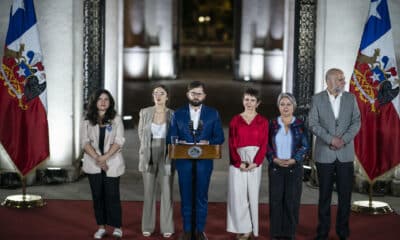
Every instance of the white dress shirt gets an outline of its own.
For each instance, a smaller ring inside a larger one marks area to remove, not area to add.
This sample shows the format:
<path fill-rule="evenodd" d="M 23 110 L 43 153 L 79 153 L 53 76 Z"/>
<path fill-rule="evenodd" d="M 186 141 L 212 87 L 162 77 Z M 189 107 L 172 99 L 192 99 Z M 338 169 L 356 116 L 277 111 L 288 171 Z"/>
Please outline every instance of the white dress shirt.
<path fill-rule="evenodd" d="M 189 106 L 190 112 L 190 118 L 192 122 L 193 120 L 193 129 L 196 130 L 197 130 L 199 124 L 201 109 L 202 105 L 200 105 L 200 107 L 195 111 L 193 107 Z"/>
<path fill-rule="evenodd" d="M 327 90 L 329 98 L 331 105 L 335 118 L 336 119 L 340 118 L 339 117 L 340 104 L 342 95 L 342 93 L 339 93 L 336 97 L 333 95 Z"/>

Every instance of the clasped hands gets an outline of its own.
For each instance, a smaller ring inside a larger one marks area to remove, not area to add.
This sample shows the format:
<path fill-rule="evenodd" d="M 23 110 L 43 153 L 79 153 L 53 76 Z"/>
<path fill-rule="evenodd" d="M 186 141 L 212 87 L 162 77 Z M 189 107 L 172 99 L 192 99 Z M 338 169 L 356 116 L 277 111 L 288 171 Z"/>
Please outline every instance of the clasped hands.
<path fill-rule="evenodd" d="M 251 170 L 257 167 L 257 164 L 253 163 L 249 163 L 245 162 L 247 163 L 242 162 L 240 165 L 240 169 L 241 171 L 245 171 L 246 172 Z"/>
<path fill-rule="evenodd" d="M 108 169 L 108 167 L 107 162 L 106 162 L 108 158 L 104 155 L 99 155 L 95 158 L 96 162 L 96 163 L 102 170 L 107 171 Z"/>
<path fill-rule="evenodd" d="M 295 164 L 297 162 L 293 159 L 283 159 L 275 158 L 274 157 L 273 162 L 281 167 L 290 167 L 290 166 Z"/>
<path fill-rule="evenodd" d="M 334 137 L 333 138 L 329 147 L 332 150 L 338 150 L 342 148 L 345 144 L 345 143 L 342 138 L 336 136 Z"/>

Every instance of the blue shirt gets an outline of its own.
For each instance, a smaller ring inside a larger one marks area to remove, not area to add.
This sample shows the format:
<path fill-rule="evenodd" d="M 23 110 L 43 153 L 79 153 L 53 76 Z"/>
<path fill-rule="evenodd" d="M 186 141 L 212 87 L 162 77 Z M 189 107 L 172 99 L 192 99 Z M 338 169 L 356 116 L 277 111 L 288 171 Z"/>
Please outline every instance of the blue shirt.
<path fill-rule="evenodd" d="M 287 132 L 285 131 L 285 127 L 281 117 L 278 117 L 278 122 L 280 126 L 280 127 L 275 137 L 276 146 L 277 150 L 277 157 L 280 159 L 287 159 L 287 160 L 291 158 L 292 144 L 292 135 L 289 127 Z M 295 122 L 295 118 L 294 116 L 291 123 Z"/>

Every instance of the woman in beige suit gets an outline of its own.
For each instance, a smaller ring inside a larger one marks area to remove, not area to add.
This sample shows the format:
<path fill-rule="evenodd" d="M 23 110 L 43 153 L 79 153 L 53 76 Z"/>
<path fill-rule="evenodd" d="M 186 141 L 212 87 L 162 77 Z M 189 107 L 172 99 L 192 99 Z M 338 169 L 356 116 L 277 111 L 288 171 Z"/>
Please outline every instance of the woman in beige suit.
<path fill-rule="evenodd" d="M 166 142 L 165 140 L 169 124 L 173 111 L 166 107 L 166 103 L 168 99 L 168 93 L 165 85 L 159 85 L 154 88 L 152 93 L 153 97 L 154 105 L 140 110 L 140 115 L 138 131 L 140 141 L 139 158 L 139 171 L 142 172 L 144 187 L 144 199 L 142 219 L 142 230 L 143 236 L 148 237 L 154 232 L 156 211 L 156 199 L 157 181 L 159 184 L 161 192 L 160 213 L 160 230 L 164 238 L 169 238 L 174 232 L 172 195 L 173 175 L 170 159 L 166 158 Z"/>
<path fill-rule="evenodd" d="M 106 233 L 105 224 L 114 227 L 113 236 L 118 238 L 122 238 L 122 218 L 119 185 L 120 176 L 125 172 L 125 164 L 121 153 L 121 149 L 125 141 L 124 134 L 124 128 L 120 117 L 115 113 L 113 96 L 106 90 L 99 89 L 90 97 L 85 118 L 81 125 L 81 143 L 84 150 L 83 171 L 87 174 L 92 192 L 93 204 L 98 229 L 94 235 L 94 239 L 101 239 Z"/>

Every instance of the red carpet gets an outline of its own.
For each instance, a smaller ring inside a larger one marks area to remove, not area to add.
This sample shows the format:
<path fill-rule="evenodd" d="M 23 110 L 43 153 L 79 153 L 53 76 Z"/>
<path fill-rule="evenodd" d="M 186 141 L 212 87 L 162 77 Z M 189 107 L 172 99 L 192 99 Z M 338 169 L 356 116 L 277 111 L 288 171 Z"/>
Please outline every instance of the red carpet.
<path fill-rule="evenodd" d="M 96 229 L 96 225 L 93 213 L 91 201 L 48 200 L 46 207 L 38 209 L 31 209 L 25 210 L 0 207 L 0 240 L 35 240 L 39 239 L 50 240 L 56 240 L 60 239 L 71 240 L 92 239 L 92 235 Z M 380 239 L 399 239 L 400 229 L 400 216 L 395 214 L 376 216 L 372 216 L 353 213 L 351 217 L 351 235 L 350 239 L 371 239 L 375 240 Z M 152 240 L 157 239 L 163 239 L 157 231 L 152 237 L 146 238 L 142 237 L 140 224 L 141 220 L 141 212 L 142 202 L 123 202 L 123 223 L 124 239 Z M 234 239 L 234 235 L 226 232 L 226 204 L 222 203 L 210 203 L 208 220 L 206 232 L 210 240 L 225 240 Z M 317 218 L 317 206 L 313 205 L 302 205 L 300 212 L 300 223 L 298 227 L 297 239 L 312 239 L 315 233 Z M 269 239 L 269 220 L 268 205 L 260 204 L 260 235 L 259 240 Z M 175 203 L 175 217 L 176 233 L 172 239 L 176 239 L 181 231 L 181 225 L 180 208 L 179 203 Z M 333 225 L 330 234 L 330 239 L 337 239 L 335 235 L 334 226 Z M 109 235 L 103 239 L 113 239 Z M 332 219 L 333 224 L 336 219 Z"/>

